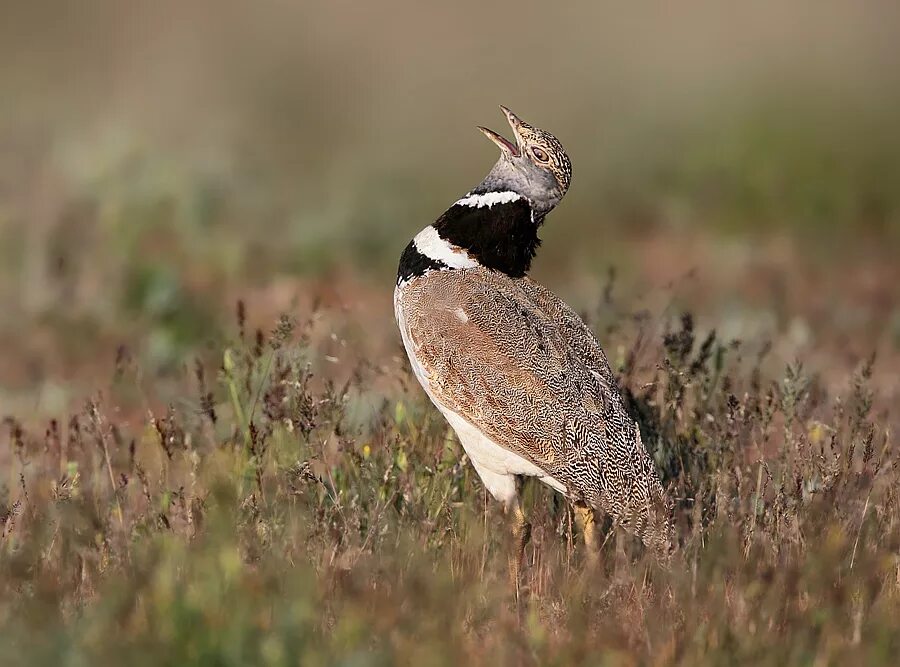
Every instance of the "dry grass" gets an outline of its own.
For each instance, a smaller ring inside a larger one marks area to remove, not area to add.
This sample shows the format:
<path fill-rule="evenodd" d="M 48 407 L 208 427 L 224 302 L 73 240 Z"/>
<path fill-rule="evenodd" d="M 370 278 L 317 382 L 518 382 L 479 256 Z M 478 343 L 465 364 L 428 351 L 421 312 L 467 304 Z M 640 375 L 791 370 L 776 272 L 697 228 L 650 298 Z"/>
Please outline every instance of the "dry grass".
<path fill-rule="evenodd" d="M 167 407 L 134 395 L 141 368 L 121 357 L 110 384 L 67 420 L 36 425 L 8 417 L 3 434 L 11 452 L 3 509 L 0 622 L 4 664 L 312 664 L 495 664 L 710 664 L 733 661 L 775 664 L 892 663 L 898 647 L 895 621 L 900 610 L 900 460 L 890 432 L 898 419 L 869 387 L 874 365 L 863 362 L 838 394 L 795 364 L 773 377 L 765 369 L 766 348 L 697 334 L 691 317 L 628 316 L 609 289 L 601 309 L 614 326 L 603 329 L 611 349 L 626 343 L 618 371 L 632 409 L 677 501 L 681 548 L 667 571 L 626 536 L 609 534 L 599 569 L 587 571 L 567 506 L 549 491 L 532 484 L 525 495 L 536 529 L 528 551 L 527 594 L 517 610 L 504 574 L 506 540 L 502 517 L 487 497 L 452 434 L 396 356 L 377 364 L 330 334 L 347 315 L 326 307 L 281 317 L 267 333 L 249 325 L 255 303 L 240 303 L 230 337 L 175 374 L 177 400 Z"/>

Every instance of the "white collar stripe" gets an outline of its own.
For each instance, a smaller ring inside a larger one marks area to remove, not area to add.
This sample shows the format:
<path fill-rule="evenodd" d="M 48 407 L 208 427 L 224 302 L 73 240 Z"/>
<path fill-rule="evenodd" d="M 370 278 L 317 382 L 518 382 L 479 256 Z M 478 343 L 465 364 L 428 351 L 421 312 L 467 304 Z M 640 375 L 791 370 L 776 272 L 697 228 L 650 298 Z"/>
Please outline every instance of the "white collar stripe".
<path fill-rule="evenodd" d="M 490 192 L 483 194 L 470 194 L 456 202 L 455 205 L 479 208 L 486 207 L 490 208 L 496 204 L 504 204 L 516 201 L 522 198 L 518 193 L 508 191 L 503 192 Z"/>
<path fill-rule="evenodd" d="M 460 269 L 476 267 L 480 265 L 464 251 L 454 247 L 445 240 L 440 237 L 436 229 L 432 226 L 428 226 L 413 238 L 415 246 L 419 253 L 450 268 Z"/>

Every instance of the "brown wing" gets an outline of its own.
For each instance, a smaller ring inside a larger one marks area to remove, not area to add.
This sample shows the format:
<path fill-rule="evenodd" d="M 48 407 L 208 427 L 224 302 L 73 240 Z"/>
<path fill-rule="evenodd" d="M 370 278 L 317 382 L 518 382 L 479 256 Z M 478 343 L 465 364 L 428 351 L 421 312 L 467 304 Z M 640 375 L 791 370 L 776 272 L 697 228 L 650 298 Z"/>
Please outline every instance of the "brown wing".
<path fill-rule="evenodd" d="M 563 329 L 517 281 L 483 269 L 434 272 L 407 285 L 402 298 L 403 312 L 417 358 L 430 376 L 432 393 L 447 407 L 465 417 L 497 443 L 525 457 L 565 484 L 575 499 L 621 516 L 660 497 L 662 492 L 653 464 L 640 442 L 635 423 L 626 415 L 620 399 L 609 394 L 608 370 L 589 363 L 567 340 Z"/>
<path fill-rule="evenodd" d="M 549 388 L 538 373 L 538 368 L 565 367 L 565 342 L 547 326 L 531 328 L 528 321 L 541 316 L 527 314 L 532 305 L 521 302 L 521 295 L 498 290 L 488 280 L 465 280 L 461 271 L 432 273 L 409 284 L 403 294 L 403 312 L 417 358 L 431 379 L 431 391 L 445 405 L 477 426 L 497 443 L 546 468 L 561 455 L 561 419 L 554 409 L 555 401 Z"/>
<path fill-rule="evenodd" d="M 600 376 L 607 398 L 621 400 L 617 383 L 605 353 L 591 330 L 574 310 L 554 293 L 527 277 L 516 282 L 532 301 L 555 322 L 560 333 L 564 338 L 568 346 L 588 369 Z"/>
<path fill-rule="evenodd" d="M 510 279 L 502 274 L 479 268 L 430 273 L 407 284 L 400 297 L 404 322 L 415 356 L 430 378 L 430 390 L 442 404 L 468 420 L 498 444 L 526 458 L 563 483 L 572 499 L 605 511 L 654 546 L 666 546 L 669 536 L 668 505 L 653 463 L 642 444 L 637 426 L 625 411 L 604 354 L 584 324 L 567 306 L 531 281 Z"/>

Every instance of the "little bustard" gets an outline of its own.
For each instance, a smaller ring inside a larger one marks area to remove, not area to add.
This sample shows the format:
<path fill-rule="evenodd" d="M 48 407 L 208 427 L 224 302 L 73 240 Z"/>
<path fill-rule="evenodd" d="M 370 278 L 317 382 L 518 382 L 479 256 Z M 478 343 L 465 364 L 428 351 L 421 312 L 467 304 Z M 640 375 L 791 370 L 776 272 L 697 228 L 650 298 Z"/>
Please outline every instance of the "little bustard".
<path fill-rule="evenodd" d="M 601 512 L 638 535 L 647 545 L 665 553 L 671 546 L 670 506 L 636 424 L 627 413 L 606 356 L 591 331 L 567 304 L 526 275 L 539 243 L 538 228 L 568 190 L 572 165 L 556 137 L 527 123 L 501 105 L 516 139 L 513 143 L 487 128 L 478 128 L 501 149 L 498 160 L 481 183 L 414 237 L 401 255 L 394 298 L 395 312 L 404 345 L 418 381 L 451 425 L 488 491 L 501 502 L 512 521 L 515 549 L 510 558 L 510 569 L 516 585 L 530 528 L 519 504 L 517 480 L 524 476 L 536 477 L 562 494 L 573 504 L 590 555 L 597 549 L 595 517 Z"/>

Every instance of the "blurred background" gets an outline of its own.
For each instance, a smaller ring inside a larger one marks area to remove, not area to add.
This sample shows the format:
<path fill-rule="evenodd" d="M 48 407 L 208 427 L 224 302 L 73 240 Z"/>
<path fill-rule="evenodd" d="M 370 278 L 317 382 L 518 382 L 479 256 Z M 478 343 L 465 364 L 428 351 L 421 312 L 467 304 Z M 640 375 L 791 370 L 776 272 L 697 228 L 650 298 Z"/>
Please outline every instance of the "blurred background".
<path fill-rule="evenodd" d="M 612 288 L 634 309 L 658 314 L 687 307 L 724 337 L 776 342 L 775 361 L 799 359 L 840 383 L 859 360 L 877 351 L 881 387 L 896 394 L 900 349 L 900 48 L 900 5 L 894 2 L 612 3 L 353 2 L 61 1 L 1 2 L 0 40 L 0 402 L 5 410 L 41 414 L 63 410 L 126 360 L 141 364 L 150 394 L 166 400 L 163 378 L 234 328 L 235 302 L 245 300 L 249 318 L 268 328 L 282 309 L 299 313 L 323 302 L 344 337 L 373 354 L 401 360 L 390 304 L 397 256 L 411 237 L 480 179 L 496 158 L 496 149 L 475 131 L 476 124 L 506 131 L 498 103 L 559 136 L 572 158 L 575 179 L 567 199 L 546 223 L 534 275 L 582 309 L 594 309 Z"/>

